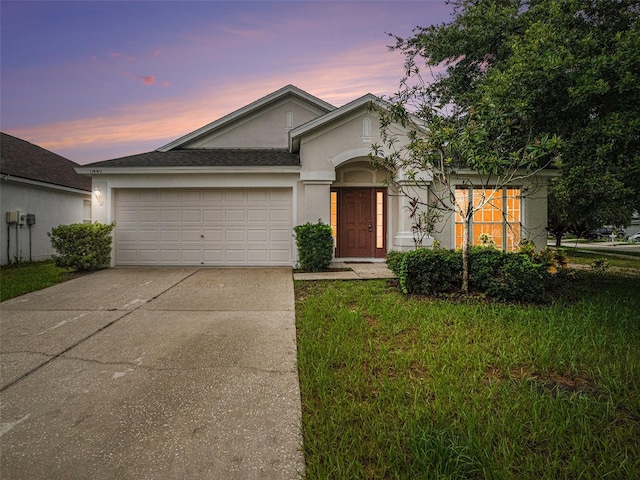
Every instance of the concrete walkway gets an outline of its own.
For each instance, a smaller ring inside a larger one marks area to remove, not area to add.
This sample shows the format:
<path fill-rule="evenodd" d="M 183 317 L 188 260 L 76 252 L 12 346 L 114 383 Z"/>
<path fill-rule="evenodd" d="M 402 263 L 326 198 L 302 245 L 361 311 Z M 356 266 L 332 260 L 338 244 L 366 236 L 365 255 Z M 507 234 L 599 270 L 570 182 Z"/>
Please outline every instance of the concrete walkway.
<path fill-rule="evenodd" d="M 386 264 L 381 262 L 371 263 L 345 262 L 335 262 L 330 265 L 331 271 L 310 273 L 294 273 L 294 280 L 351 280 L 378 279 L 395 278 L 395 276 L 388 268 Z"/>
<path fill-rule="evenodd" d="M 300 430 L 301 410 L 296 361 L 294 294 L 291 269 L 115 268 L 92 274 L 0 304 L 1 403 L 0 422 L 1 479 L 297 479 L 304 468 Z"/>

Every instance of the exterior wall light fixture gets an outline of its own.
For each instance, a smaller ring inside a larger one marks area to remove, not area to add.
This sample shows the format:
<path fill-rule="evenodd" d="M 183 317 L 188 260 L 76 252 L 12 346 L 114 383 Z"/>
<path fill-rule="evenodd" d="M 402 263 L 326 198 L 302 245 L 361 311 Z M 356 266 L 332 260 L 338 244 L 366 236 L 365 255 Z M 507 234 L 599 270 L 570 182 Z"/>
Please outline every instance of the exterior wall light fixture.
<path fill-rule="evenodd" d="M 102 206 L 104 202 L 103 194 L 101 189 L 99 188 L 101 187 L 96 187 L 94 191 L 94 195 L 99 205 Z"/>

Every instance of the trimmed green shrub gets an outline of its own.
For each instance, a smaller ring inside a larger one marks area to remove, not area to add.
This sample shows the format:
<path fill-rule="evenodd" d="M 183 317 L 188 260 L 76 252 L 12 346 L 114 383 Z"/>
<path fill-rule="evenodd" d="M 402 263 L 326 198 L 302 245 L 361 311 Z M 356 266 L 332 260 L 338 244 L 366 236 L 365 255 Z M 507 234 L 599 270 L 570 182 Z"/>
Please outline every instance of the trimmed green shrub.
<path fill-rule="evenodd" d="M 409 251 L 402 251 L 394 250 L 387 252 L 386 257 L 386 263 L 388 268 L 397 276 L 399 276 L 400 272 L 401 265 L 404 257 Z"/>
<path fill-rule="evenodd" d="M 300 266 L 303 270 L 314 272 L 320 271 L 328 267 L 333 257 L 334 249 L 334 245 L 331 226 L 328 225 L 319 220 L 317 224 L 308 223 L 294 227 L 296 241 Z"/>
<path fill-rule="evenodd" d="M 544 298 L 548 277 L 545 265 L 537 263 L 526 255 L 502 251 L 491 247 L 475 246 L 470 248 L 470 286 L 472 290 L 503 301 L 538 302 Z M 406 294 L 429 295 L 454 292 L 460 288 L 462 272 L 462 254 L 460 250 L 455 251 L 442 249 L 433 250 L 421 249 L 413 251 L 393 253 L 391 261 L 387 260 L 388 265 L 393 265 L 398 271 L 392 270 L 398 276 L 402 292 Z"/>
<path fill-rule="evenodd" d="M 52 229 L 48 234 L 51 240 L 52 245 L 58 254 L 53 256 L 56 265 L 60 267 L 83 271 L 93 271 L 109 266 L 112 240 L 110 234 L 114 227 L 113 223 L 108 225 L 97 223 L 88 224 L 81 224 L 61 225 Z"/>
<path fill-rule="evenodd" d="M 460 251 L 441 249 L 432 250 L 428 249 L 418 249 L 406 253 L 402 258 L 399 274 L 400 288 L 406 294 L 425 295 L 450 292 L 460 283 L 462 264 L 462 256 Z"/>
<path fill-rule="evenodd" d="M 483 289 L 487 295 L 500 300 L 509 301 L 540 302 L 544 295 L 547 275 L 547 267 L 541 264 L 535 263 L 528 256 L 511 252 L 507 252 L 503 254 L 503 260 L 499 270 L 496 271 L 494 277 Z"/>

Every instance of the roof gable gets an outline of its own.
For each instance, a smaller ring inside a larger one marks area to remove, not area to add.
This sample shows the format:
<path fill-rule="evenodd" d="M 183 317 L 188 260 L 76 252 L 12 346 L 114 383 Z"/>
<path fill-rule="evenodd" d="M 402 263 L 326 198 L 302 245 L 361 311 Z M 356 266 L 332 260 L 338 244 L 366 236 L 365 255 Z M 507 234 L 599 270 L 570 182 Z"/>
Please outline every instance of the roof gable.
<path fill-rule="evenodd" d="M 301 137 L 311 131 L 324 126 L 336 120 L 352 113 L 360 109 L 368 108 L 370 104 L 382 105 L 381 100 L 373 94 L 369 93 L 308 122 L 295 128 L 290 131 L 289 147 L 290 151 L 295 152 L 299 151 Z"/>
<path fill-rule="evenodd" d="M 188 134 L 168 144 L 158 148 L 158 151 L 165 152 L 176 149 L 189 148 L 189 144 L 197 144 L 197 141 L 204 137 L 213 135 L 217 131 L 219 131 L 252 115 L 256 115 L 261 110 L 267 109 L 271 105 L 275 103 L 280 102 L 289 97 L 300 100 L 319 112 L 318 116 L 336 109 L 334 106 L 292 85 L 287 85 L 281 89 L 257 100 L 223 117 Z"/>
<path fill-rule="evenodd" d="M 91 178 L 87 176 L 78 174 L 74 169 L 80 165 L 72 161 L 43 148 L 23 140 L 4 133 L 0 133 L 1 152 L 0 157 L 0 172 L 7 175 L 86 191 L 91 192 Z"/>

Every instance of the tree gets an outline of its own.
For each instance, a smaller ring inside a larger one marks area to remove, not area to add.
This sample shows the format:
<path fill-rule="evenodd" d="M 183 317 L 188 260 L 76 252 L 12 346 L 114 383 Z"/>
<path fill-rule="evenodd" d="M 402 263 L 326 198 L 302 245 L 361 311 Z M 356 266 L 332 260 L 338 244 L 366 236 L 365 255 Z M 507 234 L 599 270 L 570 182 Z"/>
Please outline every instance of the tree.
<path fill-rule="evenodd" d="M 412 198 L 411 205 L 415 211 L 418 197 L 411 194 L 421 188 L 429 192 L 422 206 L 428 210 L 457 214 L 462 220 L 462 257 L 463 261 L 462 290 L 466 292 L 469 287 L 469 227 L 474 214 L 490 204 L 502 206 L 502 193 L 507 186 L 521 183 L 525 179 L 534 179 L 539 172 L 549 166 L 555 160 L 555 153 L 560 145 L 557 137 L 544 135 L 536 139 L 522 131 L 522 136 L 513 135 L 514 131 L 523 128 L 525 113 L 521 111 L 503 112 L 487 102 L 480 102 L 470 110 L 457 108 L 451 115 L 444 115 L 429 103 L 430 99 L 424 96 L 422 89 L 414 89 L 410 95 L 405 92 L 395 97 L 388 107 L 378 108 L 383 145 L 373 144 L 371 157 L 375 164 L 384 167 L 389 174 L 388 180 L 401 192 Z M 407 133 L 399 134 L 394 124 L 401 124 Z M 419 108 L 413 113 L 409 112 L 408 105 Z"/>
<path fill-rule="evenodd" d="M 482 101 L 489 101 L 504 111 L 527 111 L 526 128 L 511 132 L 512 135 L 542 135 L 549 132 L 559 135 L 564 141 L 561 178 L 553 182 L 554 194 L 551 199 L 566 198 L 565 202 L 551 204 L 550 208 L 555 220 L 570 218 L 581 224 L 602 223 L 620 224 L 628 222 L 633 211 L 640 208 L 640 0 L 461 0 L 454 2 L 453 20 L 446 24 L 416 29 L 413 36 L 406 39 L 395 37 L 394 49 L 404 54 L 406 59 L 406 76 L 401 83 L 401 93 L 410 96 L 420 92 L 427 104 L 468 109 Z M 418 78 L 425 68 L 434 72 L 433 81 L 427 84 Z"/>

